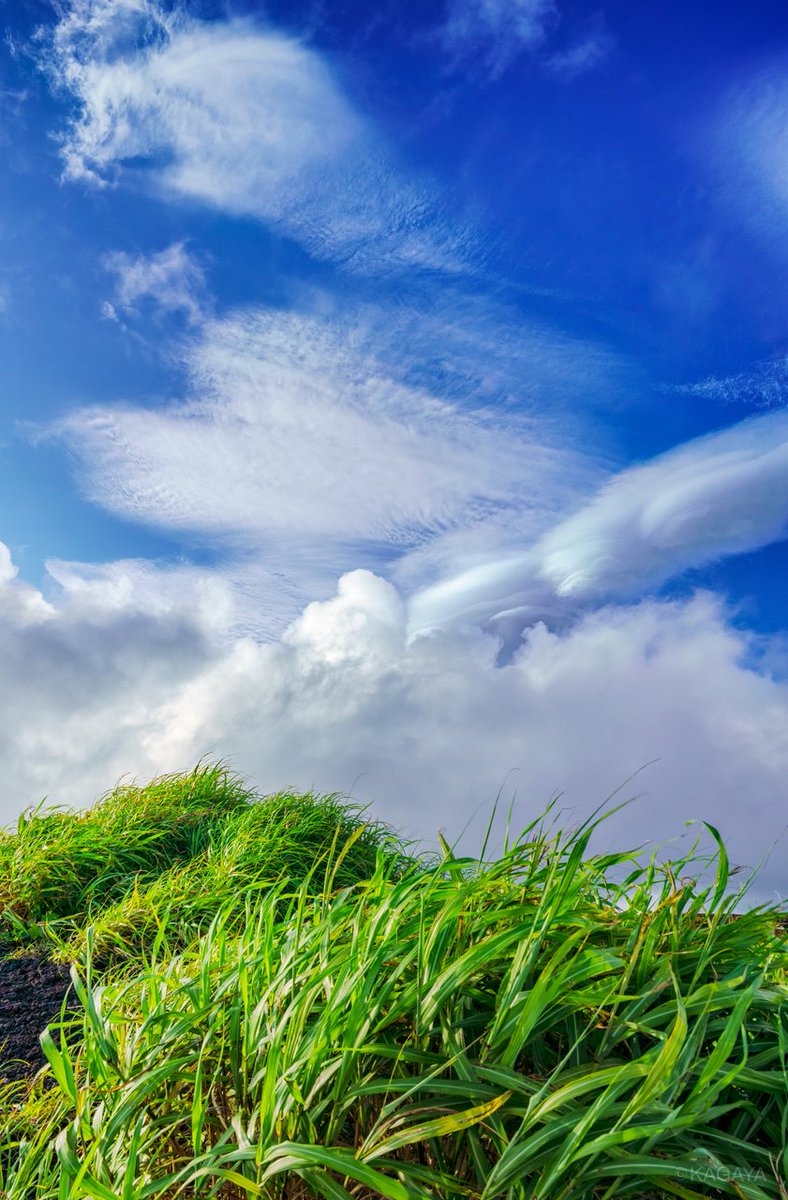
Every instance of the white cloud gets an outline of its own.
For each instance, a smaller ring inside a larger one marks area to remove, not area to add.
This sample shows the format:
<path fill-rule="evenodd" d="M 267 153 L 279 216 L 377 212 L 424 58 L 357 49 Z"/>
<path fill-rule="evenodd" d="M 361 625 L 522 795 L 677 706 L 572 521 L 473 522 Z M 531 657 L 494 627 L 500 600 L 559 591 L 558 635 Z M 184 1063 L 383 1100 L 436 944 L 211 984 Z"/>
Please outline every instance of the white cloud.
<path fill-rule="evenodd" d="M 718 106 L 710 128 L 704 129 L 704 151 L 711 159 L 721 194 L 729 206 L 754 229 L 767 237 L 771 254 L 784 243 L 784 233 L 788 216 L 788 73 L 782 60 L 751 75 L 749 79 L 730 90 Z"/>
<path fill-rule="evenodd" d="M 189 323 L 197 325 L 204 319 L 207 303 L 207 288 L 204 272 L 197 258 L 188 250 L 183 242 L 175 242 L 158 253 L 133 255 L 122 251 L 114 251 L 103 259 L 106 270 L 115 276 L 114 303 L 105 304 L 105 316 L 114 317 L 119 309 L 128 314 L 137 313 L 141 302 L 148 302 L 163 312 L 183 314 Z"/>
<path fill-rule="evenodd" d="M 73 4 L 55 33 L 56 68 L 82 107 L 64 149 L 68 174 L 76 178 L 87 176 L 102 180 L 127 159 L 150 159 L 166 185 L 185 194 L 248 212 L 282 208 L 281 184 L 290 191 L 305 168 L 325 166 L 362 134 L 362 124 L 341 96 L 318 56 L 284 35 L 258 31 L 250 22 L 236 21 L 204 24 L 184 18 L 168 19 L 159 5 L 87 0 Z M 155 36 L 146 25 L 145 18 L 155 22 Z M 169 161 L 155 162 L 163 154 Z"/>
<path fill-rule="evenodd" d="M 532 49 L 542 44 L 557 16 L 556 0 L 448 0 L 445 22 L 439 30 L 440 41 L 456 66 L 462 63 L 472 63 L 476 68 L 481 64 L 493 78 L 500 75 L 524 49 Z"/>
<path fill-rule="evenodd" d="M 656 585 L 691 566 L 701 565 L 728 555 L 754 550 L 785 537 L 788 530 L 788 414 L 776 413 L 746 421 L 687 443 L 644 465 L 628 469 L 612 481 L 588 507 L 553 531 L 536 547 L 542 561 L 541 574 L 553 584 L 560 595 L 625 594 L 642 587 Z"/>
<path fill-rule="evenodd" d="M 277 572 L 294 605 L 328 592 L 339 572 L 433 544 L 462 529 L 480 542 L 497 527 L 500 539 L 532 537 L 558 512 L 569 510 L 597 476 L 587 456 L 559 446 L 553 423 L 477 402 L 500 392 L 501 379 L 477 379 L 485 345 L 465 347 L 467 359 L 453 362 L 455 402 L 438 399 L 425 385 L 407 384 L 392 370 L 396 350 L 400 371 L 423 361 L 417 336 L 397 336 L 387 312 L 374 311 L 353 321 L 248 310 L 203 324 L 189 351 L 191 386 L 183 403 L 165 408 L 94 407 L 72 413 L 53 428 L 82 463 L 84 488 L 90 498 L 121 517 L 172 531 L 190 532 L 253 554 L 256 561 Z M 533 388 L 558 377 L 569 389 L 571 352 L 559 371 L 553 363 L 549 333 L 531 333 Z M 420 330 L 432 371 L 442 346 L 433 323 Z M 586 363 L 588 379 L 610 366 L 578 343 L 573 352 Z M 435 573 L 426 550 L 412 566 L 411 580 Z M 506 338 L 501 340 L 501 370 L 506 371 Z M 390 346 L 379 332 L 388 317 Z M 519 350 L 527 362 L 527 339 L 521 334 Z M 243 569 L 253 589 L 254 564 Z M 463 345 L 457 328 L 452 345 Z"/>
<path fill-rule="evenodd" d="M 563 23 L 557 0 L 447 0 L 445 18 L 436 32 L 436 37 L 447 55 L 451 70 L 463 69 L 497 79 L 523 52 L 529 52 L 557 79 L 568 81 L 596 68 L 607 59 L 616 43 L 601 13 L 596 14 L 582 35 L 572 36 L 563 49 L 554 49 L 554 34 Z"/>
<path fill-rule="evenodd" d="M 723 404 L 744 403 L 759 408 L 785 407 L 788 396 L 788 357 L 779 357 L 769 362 L 760 364 L 747 371 L 729 377 L 712 377 L 693 384 L 679 386 L 673 389 L 680 393 L 692 395 Z"/>
<path fill-rule="evenodd" d="M 591 502 L 544 534 L 525 552 L 501 560 L 479 564 L 467 572 L 422 592 L 411 604 L 411 618 L 414 630 L 459 619 L 484 622 L 506 613 L 503 622 L 509 638 L 539 617 L 615 598 L 629 598 L 658 586 L 687 569 L 730 555 L 753 550 L 788 536 L 788 413 L 778 412 L 758 417 L 692 441 L 640 466 L 630 467 L 611 479 Z"/>
<path fill-rule="evenodd" d="M 609 57 L 615 45 L 615 40 L 599 15 L 588 32 L 569 45 L 566 49 L 552 53 L 545 60 L 545 67 L 558 78 L 568 81 L 597 68 Z"/>
<path fill-rule="evenodd" d="M 105 185 L 121 179 L 154 188 L 166 199 L 198 201 L 233 214 L 253 216 L 302 242 L 312 253 L 362 269 L 416 263 L 453 269 L 462 262 L 464 233 L 443 226 L 427 189 L 404 180 L 378 137 L 347 100 L 322 57 L 297 40 L 242 19 L 202 23 L 152 0 L 75 0 L 62 16 L 49 43 L 48 66 L 57 83 L 75 98 L 78 111 L 63 142 L 66 177 Z"/>
<path fill-rule="evenodd" d="M 579 609 L 634 595 L 693 565 L 784 536 L 788 514 L 788 430 L 782 413 L 738 426 L 621 473 L 589 502 L 602 463 L 581 452 L 573 408 L 586 412 L 619 365 L 600 349 L 506 320 L 480 301 L 427 288 L 404 314 L 386 306 L 364 318 L 246 311 L 215 320 L 203 318 L 202 281 L 182 245 L 151 258 L 115 257 L 119 288 L 108 316 L 153 301 L 190 319 L 189 384 L 182 401 L 163 408 L 102 405 L 70 414 L 54 430 L 80 458 L 87 495 L 121 517 L 223 544 L 228 558 L 216 571 L 122 563 L 99 566 L 53 563 L 44 596 L 15 579 L 10 559 L 0 554 L 0 714 L 11 817 L 28 799 L 88 800 L 122 772 L 149 773 L 188 765 L 205 752 L 229 755 L 262 786 L 353 787 L 385 817 L 429 836 L 439 824 L 454 834 L 516 767 L 523 820 L 562 787 L 581 815 L 645 761 L 661 756 L 645 781 L 657 803 L 629 810 L 616 827 L 632 841 L 678 833 L 684 816 L 710 817 L 729 836 L 735 860 L 751 862 L 779 831 L 786 746 L 787 685 L 746 667 L 753 640 L 731 628 L 715 600 L 604 609 L 581 618 Z M 463 261 L 462 237 L 439 219 L 429 193 L 406 182 L 315 51 L 245 20 L 200 23 L 148 0 L 77 0 L 56 25 L 50 64 L 78 106 L 63 147 L 69 176 L 102 185 L 135 179 L 170 199 L 193 200 L 260 219 L 322 256 L 378 271 L 382 263 L 454 266 Z M 478 1 L 450 11 L 456 55 L 474 46 L 493 75 L 525 47 L 543 49 L 555 8 L 549 2 Z M 507 668 L 495 668 L 498 642 L 467 621 L 498 628 L 515 654 Z M 405 601 L 425 580 L 471 567 L 472 571 Z M 460 616 L 465 623 L 422 638 L 413 632 Z M 368 571 L 340 572 L 376 563 L 396 579 L 402 591 Z"/>
<path fill-rule="evenodd" d="M 282 321 L 261 314 L 214 326 L 197 359 L 205 398 L 166 410 L 94 409 L 67 418 L 59 427 L 92 462 L 92 497 L 119 513 L 169 528 L 366 538 L 387 542 L 411 538 L 456 518 L 482 492 L 502 501 L 519 464 L 504 442 L 446 405 L 371 374 L 365 377 L 354 360 L 343 361 L 340 347 L 321 343 L 320 329 L 293 317 Z M 293 345 L 300 345 L 302 362 L 292 362 Z"/>
<path fill-rule="evenodd" d="M 393 585 L 365 570 L 344 576 L 333 599 L 309 605 L 276 644 L 223 635 L 234 619 L 232 591 L 212 573 L 181 569 L 161 573 L 136 562 L 103 568 L 56 565 L 48 599 L 13 577 L 8 556 L 0 554 L 0 740 L 5 768 L 1 820 L 13 820 L 24 806 L 47 795 L 51 802 L 87 804 L 122 775 L 186 768 L 205 752 L 224 755 L 267 791 L 286 786 L 352 790 L 381 816 L 434 843 L 438 827 L 454 837 L 505 782 L 504 801 L 517 791 L 514 821 L 521 826 L 562 789 L 567 823 L 575 823 L 644 763 L 659 757 L 622 795 L 647 794 L 616 817 L 597 842 L 625 848 L 649 839 L 679 838 L 689 817 L 704 818 L 721 827 L 735 863 L 753 865 L 784 826 L 784 782 L 788 761 L 788 683 L 759 674 L 746 664 L 762 646 L 729 625 L 717 601 L 705 593 L 686 603 L 644 602 L 634 607 L 600 610 L 560 636 L 537 624 L 510 667 L 495 668 L 496 640 L 476 632 L 452 631 L 407 643 L 405 606 Z M 786 889 L 785 854 L 776 852 L 762 878 L 759 895 Z M 488 806 L 473 825 L 466 848 L 482 835 Z M 688 846 L 689 834 L 673 845 L 673 853 Z"/>
<path fill-rule="evenodd" d="M 553 344 L 548 330 L 532 330 L 511 355 L 501 313 L 488 329 L 482 319 L 465 339 L 461 320 L 447 336 L 451 307 L 417 331 L 418 313 L 405 313 L 405 329 L 384 309 L 331 318 L 248 310 L 202 324 L 189 349 L 190 386 L 183 401 L 165 408 L 93 407 L 74 412 L 51 429 L 81 461 L 83 488 L 90 499 L 121 517 L 223 546 L 226 575 L 247 598 L 245 627 L 276 637 L 307 600 L 327 597 L 338 574 L 362 566 L 382 570 L 408 595 L 411 632 L 463 621 L 496 630 L 511 651 L 523 629 L 540 619 L 562 629 L 582 611 L 613 599 L 633 599 L 690 569 L 783 539 L 788 531 L 788 414 L 775 411 L 703 437 L 609 477 L 602 487 L 602 460 L 580 450 L 583 424 L 573 427 L 560 407 L 550 420 L 533 415 L 526 395 L 530 385 L 538 413 L 543 388 L 573 390 L 572 363 L 589 381 L 610 379 L 614 366 L 592 346 Z M 499 330 L 501 345 L 493 378 L 480 378 L 488 341 Z M 255 597 L 266 599 L 267 624 L 254 626 Z M 521 376 L 516 406 L 504 403 L 513 375 Z"/>

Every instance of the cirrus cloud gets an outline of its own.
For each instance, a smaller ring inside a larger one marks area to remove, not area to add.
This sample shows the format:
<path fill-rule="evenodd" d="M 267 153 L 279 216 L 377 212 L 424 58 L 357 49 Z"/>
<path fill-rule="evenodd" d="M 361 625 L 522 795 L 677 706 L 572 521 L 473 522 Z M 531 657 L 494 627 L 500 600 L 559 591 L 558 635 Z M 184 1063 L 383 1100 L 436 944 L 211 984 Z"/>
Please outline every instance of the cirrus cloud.
<path fill-rule="evenodd" d="M 499 76 L 524 49 L 538 46 L 546 39 L 549 28 L 558 18 L 556 0 L 449 0 L 445 20 L 438 33 L 439 39 L 455 65 L 465 62 L 477 63 L 480 58 L 491 77 Z"/>
<path fill-rule="evenodd" d="M 295 38 L 243 18 L 211 22 L 197 20 L 180 7 L 166 8 L 153 0 L 73 0 L 47 40 L 44 62 L 56 84 L 76 102 L 76 112 L 61 143 L 66 177 L 104 187 L 120 181 L 151 189 L 169 201 L 196 201 L 234 215 L 254 217 L 302 243 L 314 256 L 336 260 L 361 271 L 388 265 L 456 269 L 464 265 L 467 233 L 444 222 L 430 187 L 403 176 L 380 137 L 347 98 L 324 58 Z"/>
<path fill-rule="evenodd" d="M 393 350 L 403 343 L 388 330 L 392 346 L 378 332 L 388 313 L 374 311 L 353 321 L 246 309 L 219 320 L 204 320 L 186 352 L 189 382 L 184 399 L 167 407 L 95 406 L 74 411 L 50 427 L 47 433 L 66 443 L 81 465 L 82 485 L 89 498 L 119 516 L 164 530 L 189 534 L 247 560 L 244 575 L 251 580 L 258 569 L 248 556 L 268 568 L 267 587 L 275 570 L 294 601 L 325 595 L 343 569 L 394 560 L 464 530 L 490 530 L 502 521 L 520 538 L 544 527 L 557 511 L 567 511 L 599 472 L 594 462 L 568 445 L 561 447 L 553 423 L 478 402 L 478 371 L 486 343 L 465 345 L 466 358 L 453 361 L 455 399 L 442 399 L 423 382 L 410 384 L 393 367 Z M 550 331 L 532 333 L 531 387 L 542 388 L 557 375 L 569 387 L 568 363 L 556 367 Z M 610 368 L 604 359 L 594 367 L 595 349 L 578 343 L 572 351 L 590 375 Z M 434 363 L 438 332 L 430 323 L 422 333 Z M 416 336 L 409 343 L 414 373 L 421 359 Z M 451 345 L 464 345 L 456 327 Z M 506 379 L 485 384 L 497 392 Z M 418 559 L 432 573 L 423 552 Z"/>
<path fill-rule="evenodd" d="M 105 316 L 117 319 L 117 309 L 134 316 L 141 304 L 148 304 L 165 313 L 182 313 L 190 324 L 199 324 L 204 316 L 207 303 L 207 289 L 204 271 L 198 260 L 187 248 L 184 242 L 175 242 L 161 251 L 148 255 L 114 251 L 104 257 L 104 268 L 116 278 L 113 302 L 104 304 Z"/>

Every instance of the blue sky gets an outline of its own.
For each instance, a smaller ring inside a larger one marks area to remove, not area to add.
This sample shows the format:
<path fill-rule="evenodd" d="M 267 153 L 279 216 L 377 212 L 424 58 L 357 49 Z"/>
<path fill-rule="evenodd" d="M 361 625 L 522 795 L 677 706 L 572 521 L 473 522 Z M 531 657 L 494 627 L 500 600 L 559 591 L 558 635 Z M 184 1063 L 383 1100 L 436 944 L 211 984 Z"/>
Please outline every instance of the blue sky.
<path fill-rule="evenodd" d="M 561 3 L 557 0 L 438 0 L 434 3 L 164 3 L 152 0 L 4 3 L 0 77 L 0 348 L 3 372 L 0 466 L 0 654 L 7 821 L 40 797 L 85 804 L 124 772 L 141 775 L 190 765 L 201 753 L 223 754 L 260 785 L 351 789 L 380 815 L 429 840 L 440 826 L 456 836 L 507 780 L 523 819 L 560 791 L 577 817 L 650 761 L 630 789 L 643 795 L 611 824 L 611 840 L 687 845 L 687 819 L 719 824 L 738 863 L 752 867 L 784 829 L 788 755 L 788 662 L 784 581 L 788 567 L 788 18 L 776 2 L 709 6 Z M 784 838 L 763 870 L 762 894 L 786 893 Z"/>

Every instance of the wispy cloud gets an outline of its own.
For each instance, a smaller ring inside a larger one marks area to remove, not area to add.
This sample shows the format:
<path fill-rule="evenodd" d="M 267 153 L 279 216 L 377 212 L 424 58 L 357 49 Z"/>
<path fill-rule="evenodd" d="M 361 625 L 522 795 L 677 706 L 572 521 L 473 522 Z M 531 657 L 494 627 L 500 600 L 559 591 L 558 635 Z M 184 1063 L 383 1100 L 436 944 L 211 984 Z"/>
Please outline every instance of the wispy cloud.
<path fill-rule="evenodd" d="M 168 530 L 181 530 L 273 560 L 290 587 L 312 586 L 319 596 L 333 585 L 337 572 L 360 563 L 392 559 L 454 530 L 472 528 L 504 512 L 521 533 L 543 527 L 548 514 L 567 509 L 594 476 L 594 463 L 568 446 L 561 448 L 551 422 L 481 406 L 471 371 L 482 363 L 477 346 L 465 347 L 470 363 L 454 362 L 454 401 L 429 389 L 428 380 L 405 382 L 402 372 L 419 373 L 418 340 L 415 336 L 406 361 L 400 351 L 397 375 L 392 368 L 395 345 L 401 345 L 388 310 L 351 321 L 248 310 L 203 324 L 189 351 L 190 393 L 181 403 L 167 408 L 94 407 L 70 414 L 49 431 L 67 443 L 83 464 L 83 483 L 91 499 L 120 516 Z M 551 377 L 549 333 L 531 334 L 533 387 Z M 420 331 L 429 347 L 435 369 L 434 325 Z M 592 374 L 593 347 L 575 350 Z M 379 332 L 387 322 L 391 349 Z M 518 352 L 527 348 L 521 334 Z"/>
<path fill-rule="evenodd" d="M 245 586 L 274 616 L 256 629 L 261 636 L 277 636 L 308 598 L 328 595 L 338 573 L 359 566 L 383 568 L 411 598 L 408 615 L 412 634 L 458 622 L 494 629 L 511 649 L 539 619 L 563 629 L 589 609 L 653 591 L 690 568 L 781 540 L 788 530 L 788 413 L 772 412 L 687 443 L 649 462 L 616 473 L 593 495 L 605 465 L 562 428 L 501 403 L 501 384 L 508 382 L 505 352 L 500 355 L 494 405 L 478 406 L 479 384 L 472 373 L 484 359 L 484 339 L 466 346 L 467 362 L 452 354 L 456 374 L 450 382 L 440 369 L 435 325 L 421 330 L 431 349 L 432 389 L 416 336 L 397 374 L 382 328 L 391 314 L 385 310 L 353 320 L 251 310 L 203 325 L 189 352 L 190 390 L 181 402 L 166 408 L 92 407 L 71 414 L 51 429 L 81 461 L 87 496 L 119 516 L 224 546 Z M 544 331 L 530 339 L 533 386 L 551 380 L 551 337 Z M 573 355 L 590 376 L 595 348 L 577 345 Z M 408 342 L 401 329 L 388 328 L 392 348 Z M 515 369 L 522 369 L 530 347 L 522 339 Z M 559 356 L 566 372 L 572 355 L 566 342 Z M 448 381 L 456 397 L 445 398 Z M 267 569 L 255 576 L 255 561 Z"/>
<path fill-rule="evenodd" d="M 165 199 L 198 201 L 230 213 L 255 217 L 303 243 L 316 256 L 339 260 L 360 270 L 392 264 L 454 269 L 462 264 L 467 234 L 442 221 L 429 187 L 402 176 L 382 141 L 343 93 L 324 58 L 296 39 L 243 19 L 204 22 L 150 0 L 76 0 L 62 16 L 48 42 L 45 61 L 55 82 L 76 101 L 77 112 L 62 142 L 66 177 L 104 186 L 119 180 L 154 189 Z"/>
<path fill-rule="evenodd" d="M 610 480 L 591 502 L 554 527 L 521 554 L 477 566 L 455 578 L 422 591 L 411 603 L 411 620 L 414 631 L 451 620 L 498 621 L 510 639 L 547 614 L 575 613 L 582 607 L 636 596 L 691 568 L 734 554 L 754 550 L 788 536 L 788 414 L 780 412 L 755 418 L 685 444 L 644 465 L 628 468 Z"/>
<path fill-rule="evenodd" d="M 766 363 L 759 364 L 747 371 L 727 377 L 711 377 L 692 384 L 675 387 L 675 391 L 724 404 L 750 404 L 757 408 L 785 407 L 788 400 L 788 357 L 780 357 Z"/>
<path fill-rule="evenodd" d="M 558 19 L 556 0 L 448 0 L 445 20 L 438 32 L 439 39 L 454 67 L 471 64 L 476 70 L 480 66 L 493 78 L 501 74 L 524 49 L 532 50 L 544 42 L 551 27 Z"/>
<path fill-rule="evenodd" d="M 710 129 L 705 130 L 706 148 L 716 172 L 718 189 L 731 209 L 746 220 L 751 227 L 768 236 L 770 253 L 783 244 L 788 213 L 788 73 L 783 60 L 753 74 L 744 82 L 731 89 L 716 108 Z"/>
<path fill-rule="evenodd" d="M 547 56 L 544 61 L 546 68 L 559 79 L 569 81 L 590 71 L 597 69 L 611 54 L 615 46 L 615 39 L 606 24 L 601 14 L 597 14 L 587 32 L 573 41 L 564 49 L 555 51 Z"/>
<path fill-rule="evenodd" d="M 487 554 L 529 541 L 579 500 L 600 476 L 601 463 L 582 441 L 582 413 L 621 389 L 622 363 L 604 347 L 567 336 L 453 281 L 410 271 L 395 298 L 365 308 L 306 293 L 300 298 L 301 315 L 248 310 L 210 321 L 200 267 L 179 242 L 153 257 L 115 253 L 108 262 L 119 280 L 110 316 L 149 303 L 184 312 L 194 327 L 187 364 L 191 382 L 180 401 L 167 407 L 96 406 L 69 415 L 53 430 L 75 450 L 87 496 L 121 517 L 229 544 L 251 588 L 274 581 L 253 563 L 276 564 L 293 616 L 308 595 L 325 596 L 342 570 L 385 562 L 409 590 Z M 311 251 L 357 266 L 396 261 L 400 268 L 462 260 L 463 234 L 440 216 L 441 204 L 392 170 L 377 135 L 344 98 L 325 62 L 305 45 L 244 20 L 201 23 L 149 0 L 79 0 L 60 19 L 50 46 L 52 67 L 79 105 L 64 146 L 69 176 L 101 183 L 144 175 L 171 197 L 198 197 L 232 212 L 249 212 L 302 240 Z M 282 629 L 279 601 L 271 597 L 274 616 L 261 633 Z M 518 36 L 526 37 L 526 9 L 522 10 Z"/>
<path fill-rule="evenodd" d="M 526 52 L 557 79 L 568 81 L 597 68 L 611 53 L 615 42 L 602 13 L 596 13 L 584 32 L 579 33 L 570 26 L 567 30 L 565 17 L 556 0 L 447 0 L 444 20 L 434 35 L 446 55 L 449 69 L 496 79 Z M 555 45 L 559 29 L 564 33 L 564 45 Z"/>
<path fill-rule="evenodd" d="M 694 440 L 642 466 L 628 469 L 612 481 L 590 505 L 546 536 L 537 548 L 543 563 L 540 573 L 554 585 L 559 595 L 627 594 L 638 588 L 652 587 L 685 569 L 729 555 L 750 551 L 784 537 L 788 528 L 788 414 L 776 413 L 739 424 Z"/>
<path fill-rule="evenodd" d="M 135 315 L 142 303 L 166 313 L 181 313 L 190 324 L 197 325 L 204 319 L 208 305 L 208 292 L 204 271 L 196 256 L 188 250 L 184 242 L 176 242 L 158 253 L 133 255 L 123 251 L 115 251 L 105 256 L 103 263 L 106 270 L 116 278 L 112 301 L 105 304 L 105 315 L 116 318 L 118 309 L 127 315 Z"/>
<path fill-rule="evenodd" d="M 309 605 L 274 644 L 225 634 L 236 618 L 232 593 L 223 579 L 195 569 L 152 570 L 141 563 L 119 563 L 106 568 L 53 563 L 47 598 L 15 577 L 4 547 L 0 555 L 0 743 L 4 764 L 3 821 L 46 794 L 51 802 L 87 804 L 121 775 L 180 769 L 207 752 L 226 756 L 264 788 L 349 788 L 383 817 L 434 844 L 438 827 L 456 837 L 471 813 L 483 809 L 469 836 L 479 837 L 493 798 L 503 785 L 506 802 L 516 792 L 515 828 L 534 816 L 561 790 L 569 824 L 581 819 L 632 772 L 658 758 L 623 794 L 647 793 L 606 827 L 603 842 L 623 847 L 672 837 L 672 853 L 686 847 L 694 832 L 678 840 L 689 817 L 710 819 L 723 830 L 734 863 L 753 866 L 784 827 L 783 783 L 788 765 L 788 683 L 756 673 L 746 663 L 764 647 L 729 624 L 719 602 L 706 594 L 689 601 L 600 610 L 560 636 L 537 624 L 509 668 L 495 668 L 496 640 L 474 632 L 450 631 L 408 643 L 404 601 L 391 584 L 366 570 L 346 574 L 330 599 Z M 758 896 L 786 888 L 779 851 L 761 878 Z"/>
<path fill-rule="evenodd" d="M 398 579 L 413 581 L 459 554 L 473 571 L 418 597 L 414 613 L 469 609 L 488 618 L 505 611 L 514 625 L 525 616 L 652 587 L 692 565 L 782 536 L 784 512 L 763 498 L 780 489 L 783 431 L 777 423 L 738 427 L 621 474 L 595 499 L 564 521 L 567 503 L 599 465 L 546 436 L 545 421 L 512 416 L 505 397 L 507 370 L 499 321 L 490 340 L 484 304 L 465 298 L 464 330 L 435 339 L 431 375 L 410 351 L 410 375 L 390 372 L 379 322 L 374 349 L 360 350 L 359 329 L 347 322 L 249 312 L 207 324 L 190 357 L 193 388 L 180 404 L 164 409 L 94 408 L 70 415 L 56 430 L 82 457 L 88 494 L 117 514 L 167 528 L 256 540 L 260 547 L 290 539 L 300 571 L 311 558 L 318 579 L 330 557 L 339 570 L 368 553 L 398 558 Z M 379 141 L 341 92 L 323 59 L 301 43 L 242 20 L 199 24 L 176 8 L 166 10 L 151 0 L 78 0 L 59 20 L 51 45 L 53 67 L 80 107 L 64 147 L 70 176 L 103 181 L 127 174 L 138 160 L 164 190 L 255 215 L 300 235 L 318 253 L 353 255 L 363 243 L 396 245 L 400 263 L 419 258 L 425 229 L 392 218 L 408 187 L 386 172 L 370 174 L 368 153 Z M 155 294 L 161 305 L 199 319 L 201 277 L 181 244 L 149 259 L 115 255 L 119 305 L 129 307 Z M 541 46 L 557 10 L 544 0 L 456 2 L 450 8 L 444 33 L 458 45 L 485 39 Z M 515 397 L 522 412 L 531 379 L 543 377 L 538 358 L 554 352 L 558 338 L 525 337 Z M 498 378 L 467 385 L 469 370 L 456 366 L 463 353 L 477 372 L 484 338 Z M 490 564 L 481 561 L 481 534 L 493 533 L 495 554 L 516 536 L 525 550 Z M 572 62 L 553 57 L 556 69 L 574 70 L 595 53 L 592 38 Z M 555 495 L 551 532 L 530 518 Z M 733 489 L 747 485 L 749 505 L 742 511 Z M 564 344 L 557 358 L 575 362 L 574 350 Z M 335 203 L 332 180 L 341 186 L 343 204 Z"/>

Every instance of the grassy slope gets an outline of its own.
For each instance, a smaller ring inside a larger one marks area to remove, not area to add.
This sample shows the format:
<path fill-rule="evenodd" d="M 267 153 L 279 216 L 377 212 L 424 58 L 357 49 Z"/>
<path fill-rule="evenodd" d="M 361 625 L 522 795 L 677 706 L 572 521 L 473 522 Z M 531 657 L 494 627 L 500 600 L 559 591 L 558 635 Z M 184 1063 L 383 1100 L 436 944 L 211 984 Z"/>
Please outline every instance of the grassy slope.
<path fill-rule="evenodd" d="M 30 1089 L 7 1092 L 0 1122 L 0 1196 L 52 1198 L 234 1197 L 469 1196 L 572 1200 L 632 1196 L 788 1198 L 788 950 L 774 911 L 756 910 L 733 919 L 723 850 L 714 894 L 686 880 L 688 860 L 662 868 L 586 853 L 592 826 L 565 837 L 534 825 L 496 862 L 414 860 L 382 825 L 365 826 L 362 812 L 330 796 L 257 796 L 221 767 L 114 791 L 88 815 L 38 813 L 0 841 L 0 898 L 8 934 L 20 941 L 47 935 L 75 963 L 82 1011 L 76 1022 L 44 1040 L 50 1066 Z"/>

